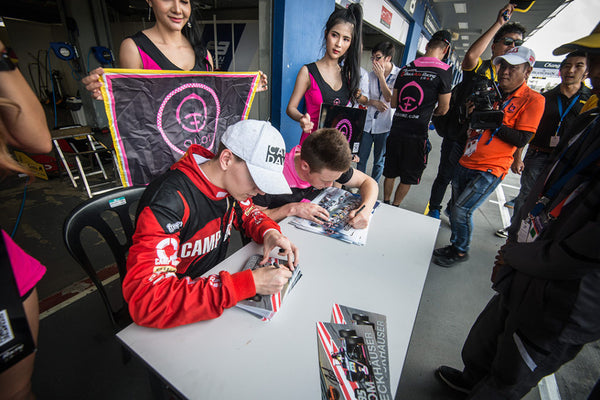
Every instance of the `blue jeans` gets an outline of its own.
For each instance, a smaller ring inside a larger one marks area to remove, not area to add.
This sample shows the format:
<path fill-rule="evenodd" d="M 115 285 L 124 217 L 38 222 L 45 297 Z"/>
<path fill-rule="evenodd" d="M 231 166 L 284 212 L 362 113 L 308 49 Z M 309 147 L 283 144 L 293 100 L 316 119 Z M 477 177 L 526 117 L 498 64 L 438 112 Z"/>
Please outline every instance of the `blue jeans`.
<path fill-rule="evenodd" d="M 454 172 L 459 160 L 463 153 L 464 149 L 464 143 L 444 138 L 441 145 L 441 151 L 438 172 L 436 177 L 432 186 L 429 202 L 429 210 L 442 210 L 442 205 L 441 204 L 448 185 L 452 179 Z"/>
<path fill-rule="evenodd" d="M 473 227 L 472 214 L 485 200 L 495 189 L 502 180 L 502 177 L 497 177 L 488 172 L 468 169 L 459 164 L 456 168 L 454 176 L 452 180 L 452 192 L 453 202 L 450 221 L 451 223 L 451 242 L 458 251 L 462 253 L 468 252 L 472 236 Z"/>
<path fill-rule="evenodd" d="M 538 151 L 529 148 L 524 159 L 524 168 L 521 175 L 520 182 L 520 190 L 514 204 L 514 209 L 513 218 L 518 215 L 520 209 L 529 195 L 531 190 L 541 173 L 547 165 L 550 158 L 550 154 Z"/>
<path fill-rule="evenodd" d="M 358 155 L 360 160 L 357 164 L 357 169 L 365 173 L 367 163 L 371 150 L 371 146 L 374 145 L 374 153 L 373 168 L 371 173 L 371 177 L 378 182 L 383 173 L 384 163 L 384 159 L 386 148 L 386 141 L 390 131 L 384 133 L 374 134 L 369 132 L 363 131 Z"/>

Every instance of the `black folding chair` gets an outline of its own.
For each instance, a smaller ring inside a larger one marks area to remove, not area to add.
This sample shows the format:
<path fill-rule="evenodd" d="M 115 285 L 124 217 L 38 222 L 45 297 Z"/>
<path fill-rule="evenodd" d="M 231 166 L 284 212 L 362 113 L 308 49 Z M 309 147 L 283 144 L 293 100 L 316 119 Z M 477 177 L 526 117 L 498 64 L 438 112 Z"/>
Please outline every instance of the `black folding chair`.
<path fill-rule="evenodd" d="M 121 328 L 131 321 L 126 304 L 123 300 L 121 307 L 115 310 L 86 250 L 89 244 L 82 243 L 82 231 L 87 227 L 94 229 L 104 240 L 110 249 L 116 263 L 121 282 L 121 284 L 126 272 L 126 257 L 131 244 L 135 228 L 134 221 L 137 204 L 146 186 L 136 186 L 125 188 L 120 188 L 95 197 L 77 206 L 67 217 L 64 224 L 63 231 L 65 245 L 72 256 L 83 268 L 96 287 L 102 298 L 111 322 L 115 328 Z"/>

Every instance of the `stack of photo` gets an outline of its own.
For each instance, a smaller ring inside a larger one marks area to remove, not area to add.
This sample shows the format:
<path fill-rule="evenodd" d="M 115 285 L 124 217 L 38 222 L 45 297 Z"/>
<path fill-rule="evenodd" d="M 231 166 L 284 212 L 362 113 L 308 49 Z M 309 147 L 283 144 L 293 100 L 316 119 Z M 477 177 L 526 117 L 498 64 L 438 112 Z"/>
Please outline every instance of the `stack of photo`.
<path fill-rule="evenodd" d="M 289 281 L 280 292 L 270 295 L 262 295 L 258 294 L 251 298 L 238 302 L 236 306 L 251 313 L 264 321 L 270 321 L 280 309 L 283 301 L 291 291 L 298 281 L 302 276 L 300 269 L 297 265 Z M 244 266 L 242 270 L 250 269 L 254 270 L 258 268 L 266 267 L 287 268 L 287 261 L 274 257 L 270 257 L 265 265 L 259 265 L 264 255 L 257 254 L 250 257 Z"/>

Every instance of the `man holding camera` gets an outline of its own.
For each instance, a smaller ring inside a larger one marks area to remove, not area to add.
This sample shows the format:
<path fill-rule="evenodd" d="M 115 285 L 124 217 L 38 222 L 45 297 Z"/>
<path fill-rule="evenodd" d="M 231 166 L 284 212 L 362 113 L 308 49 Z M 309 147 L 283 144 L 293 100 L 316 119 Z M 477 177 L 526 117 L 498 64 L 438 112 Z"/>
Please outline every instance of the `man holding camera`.
<path fill-rule="evenodd" d="M 493 58 L 503 55 L 509 50 L 522 44 L 526 30 L 524 26 L 518 23 L 508 22 L 514 8 L 513 4 L 507 4 L 498 13 L 497 18 L 490 28 L 473 43 L 468 50 L 462 62 L 463 78 L 462 82 L 454 88 L 450 108 L 447 114 L 442 117 L 434 117 L 433 121 L 437 132 L 443 137 L 441 148 L 440 161 L 437 175 L 432 186 L 429 202 L 429 211 L 428 215 L 439 220 L 446 188 L 452 179 L 455 168 L 463 152 L 466 140 L 463 112 L 462 107 L 467 96 L 472 93 L 474 77 L 482 76 L 497 82 L 497 71 L 492 63 Z M 482 60 L 481 56 L 491 42 L 492 59 Z M 448 209 L 452 208 L 450 203 Z"/>
<path fill-rule="evenodd" d="M 450 218 L 452 234 L 451 239 L 452 244 L 434 251 L 434 263 L 443 267 L 452 267 L 455 263 L 466 261 L 472 234 L 472 214 L 495 189 L 507 173 L 512 164 L 515 150 L 527 144 L 537 128 L 544 110 L 545 101 L 543 96 L 528 87 L 526 81 L 533 68 L 535 56 L 532 50 L 522 46 L 513 48 L 504 55 L 494 59 L 493 63 L 498 69 L 498 83 L 502 96 L 501 103 L 495 107 L 503 112 L 502 122 L 498 127 L 491 129 L 478 129 L 481 125 L 474 124 L 474 116 L 479 115 L 479 121 L 484 126 L 491 121 L 485 113 L 474 113 L 474 105 L 470 104 L 468 111 L 472 120 L 464 153 L 460 159 L 452 181 L 452 193 L 453 201 Z"/>
<path fill-rule="evenodd" d="M 509 228 L 509 238 L 496 257 L 492 277 L 493 287 L 496 292 L 472 326 L 461 352 L 465 368 L 461 370 L 441 365 L 436 372 L 437 377 L 450 388 L 467 394 L 469 400 L 514 400 L 523 398 L 541 378 L 555 372 L 564 364 L 574 358 L 586 343 L 596 342 L 600 337 L 600 253 L 598 245 L 600 234 L 600 121 L 598 105 L 594 105 L 591 109 L 572 120 L 564 130 L 559 144 Z M 587 52 L 590 79 L 596 95 L 600 93 L 600 23 L 591 34 L 553 50 L 554 56 L 575 50 Z M 598 399 L 598 384 L 588 399 Z"/>

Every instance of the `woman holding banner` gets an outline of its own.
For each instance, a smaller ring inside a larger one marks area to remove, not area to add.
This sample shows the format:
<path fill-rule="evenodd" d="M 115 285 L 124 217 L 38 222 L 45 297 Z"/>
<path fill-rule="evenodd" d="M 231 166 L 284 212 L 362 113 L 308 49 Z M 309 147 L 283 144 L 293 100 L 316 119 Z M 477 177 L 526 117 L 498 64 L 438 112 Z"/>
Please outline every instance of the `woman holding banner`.
<path fill-rule="evenodd" d="M 294 88 L 287 107 L 287 115 L 299 123 L 303 131 L 300 141 L 300 145 L 317 127 L 321 103 L 341 105 L 347 105 L 352 97 L 352 103 L 360 97 L 359 85 L 360 81 L 360 58 L 362 27 L 362 7 L 358 4 L 351 4 L 348 8 L 335 10 L 330 16 L 326 24 L 324 34 L 325 54 L 320 60 L 303 66 L 299 71 Z M 299 103 L 304 95 L 307 113 L 303 114 L 298 110 Z"/>
<path fill-rule="evenodd" d="M 149 8 L 149 17 L 154 14 L 156 22 L 151 28 L 140 31 L 122 41 L 119 53 L 119 63 L 121 68 L 132 69 L 206 71 L 213 71 L 213 60 L 211 54 L 201 43 L 201 36 L 200 25 L 195 16 L 191 1 L 181 0 L 147 0 Z M 102 94 L 100 90 L 102 83 L 98 80 L 104 72 L 102 68 L 97 68 L 81 81 L 95 100 L 102 100 Z M 267 89 L 267 76 L 261 72 L 261 78 L 257 91 L 263 91 Z"/>

